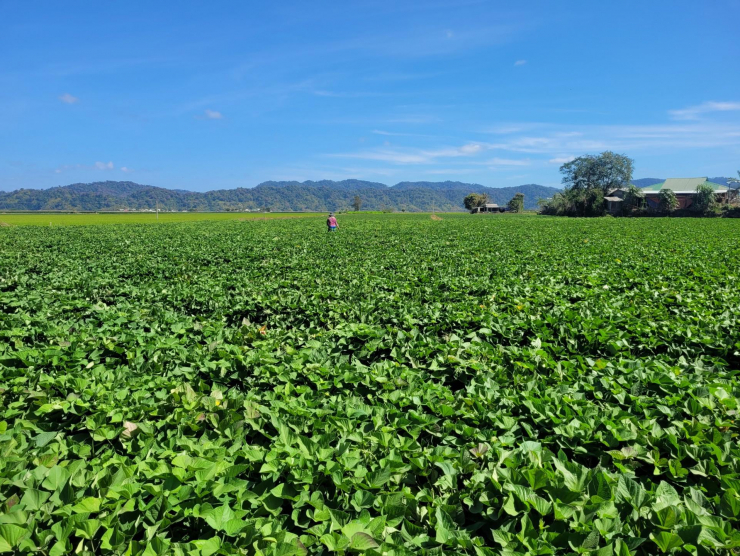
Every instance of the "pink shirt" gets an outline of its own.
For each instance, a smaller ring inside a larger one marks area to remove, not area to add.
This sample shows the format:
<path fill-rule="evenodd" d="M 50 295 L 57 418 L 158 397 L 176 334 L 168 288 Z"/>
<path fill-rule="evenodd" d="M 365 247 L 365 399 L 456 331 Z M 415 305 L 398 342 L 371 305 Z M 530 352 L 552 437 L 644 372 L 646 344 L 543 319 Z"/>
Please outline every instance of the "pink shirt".
<path fill-rule="evenodd" d="M 337 222 L 336 218 L 332 216 L 333 217 L 329 217 L 327 222 L 329 227 L 337 227 Z"/>

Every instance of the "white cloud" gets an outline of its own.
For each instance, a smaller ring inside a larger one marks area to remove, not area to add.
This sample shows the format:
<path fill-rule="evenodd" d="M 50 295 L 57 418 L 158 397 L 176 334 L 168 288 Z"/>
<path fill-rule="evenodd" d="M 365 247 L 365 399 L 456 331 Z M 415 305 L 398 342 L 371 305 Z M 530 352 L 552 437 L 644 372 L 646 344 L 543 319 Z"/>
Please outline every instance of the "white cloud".
<path fill-rule="evenodd" d="M 479 144 L 467 144 L 457 149 L 460 155 L 471 155 L 477 153 L 481 151 L 483 147 Z"/>
<path fill-rule="evenodd" d="M 100 161 L 96 162 L 95 163 L 95 168 L 101 170 L 110 170 L 114 169 L 114 165 L 112 161 L 107 162 L 109 163 L 99 162 Z"/>
<path fill-rule="evenodd" d="M 133 169 L 124 166 L 119 169 L 125 173 L 129 173 L 133 171 Z"/>
<path fill-rule="evenodd" d="M 528 159 L 509 159 L 494 157 L 494 158 L 484 162 L 483 164 L 490 166 L 527 166 L 531 164 L 531 161 Z"/>
<path fill-rule="evenodd" d="M 73 104 L 79 102 L 79 98 L 72 95 L 68 93 L 65 93 L 65 94 L 59 97 L 59 100 L 65 103 L 69 104 Z"/>
<path fill-rule="evenodd" d="M 519 60 L 517 60 L 514 64 L 514 66 L 522 66 L 526 64 L 527 62 L 527 60 L 521 59 Z"/>
<path fill-rule="evenodd" d="M 561 157 L 556 157 L 549 160 L 548 162 L 552 164 L 564 164 L 569 162 L 575 159 L 575 157 L 573 156 L 565 156 Z"/>
<path fill-rule="evenodd" d="M 210 119 L 217 120 L 223 119 L 223 115 L 220 112 L 208 109 L 206 109 L 204 114 L 206 119 Z"/>
<path fill-rule="evenodd" d="M 447 30 L 445 34 L 448 39 L 454 37 L 454 32 L 451 30 Z"/>
<path fill-rule="evenodd" d="M 727 102 L 707 101 L 702 104 L 678 110 L 674 110 L 668 111 L 675 120 L 698 120 L 700 115 L 712 112 L 737 111 L 740 111 L 740 102 Z"/>

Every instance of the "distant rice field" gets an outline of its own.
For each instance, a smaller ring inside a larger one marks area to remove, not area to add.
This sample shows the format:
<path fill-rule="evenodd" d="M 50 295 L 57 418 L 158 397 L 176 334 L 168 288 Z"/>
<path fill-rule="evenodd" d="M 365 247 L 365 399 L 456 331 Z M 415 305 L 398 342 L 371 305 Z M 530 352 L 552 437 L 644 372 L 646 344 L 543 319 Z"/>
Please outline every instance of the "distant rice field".
<path fill-rule="evenodd" d="M 8 225 L 61 226 L 79 225 L 164 223 L 187 222 L 209 220 L 244 220 L 312 217 L 323 216 L 324 213 L 207 213 L 160 213 L 158 217 L 155 213 L 142 212 L 138 213 L 0 213 L 0 226 Z"/>

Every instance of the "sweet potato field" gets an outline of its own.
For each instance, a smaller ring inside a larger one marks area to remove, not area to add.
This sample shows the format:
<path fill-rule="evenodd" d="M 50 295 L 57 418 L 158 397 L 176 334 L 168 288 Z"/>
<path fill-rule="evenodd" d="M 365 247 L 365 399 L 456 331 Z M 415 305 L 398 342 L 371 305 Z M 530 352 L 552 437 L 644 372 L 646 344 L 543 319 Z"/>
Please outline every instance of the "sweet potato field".
<path fill-rule="evenodd" d="M 559 555 L 638 556 L 659 554 L 724 555 L 740 552 L 740 455 L 738 413 L 740 357 L 740 221 L 701 219 L 553 219 L 545 217 L 372 215 L 340 218 L 340 232 L 327 235 L 321 219 L 136 225 L 0 228 L 0 551 L 18 554 L 228 555 L 381 554 Z"/>

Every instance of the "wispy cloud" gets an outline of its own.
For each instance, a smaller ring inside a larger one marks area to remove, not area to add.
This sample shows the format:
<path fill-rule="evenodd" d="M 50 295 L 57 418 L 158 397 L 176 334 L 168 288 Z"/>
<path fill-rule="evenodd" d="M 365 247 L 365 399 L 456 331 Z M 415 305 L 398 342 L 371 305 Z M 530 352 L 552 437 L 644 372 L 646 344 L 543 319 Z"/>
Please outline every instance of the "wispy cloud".
<path fill-rule="evenodd" d="M 398 149 L 386 148 L 360 151 L 351 153 L 343 153 L 331 154 L 327 156 L 341 158 L 349 158 L 390 162 L 398 164 L 418 164 L 431 163 L 439 159 L 461 157 L 471 157 L 478 154 L 487 148 L 483 143 L 468 143 L 463 145 L 455 147 L 442 147 L 434 150 L 399 148 Z"/>
<path fill-rule="evenodd" d="M 47 64 L 31 70 L 39 75 L 54 78 L 81 75 L 89 75 L 118 73 L 147 66 L 168 66 L 181 62 L 178 56 L 162 57 L 163 56 L 117 59 L 112 59 L 106 56 L 101 56 L 96 60 L 89 59 L 84 61 L 78 59 L 68 62 Z"/>
<path fill-rule="evenodd" d="M 505 166 L 527 166 L 531 164 L 531 161 L 528 159 L 511 159 L 495 157 L 491 159 L 483 162 L 483 164 L 490 166 L 488 167 Z"/>
<path fill-rule="evenodd" d="M 440 33 L 440 29 L 428 26 L 413 26 L 385 34 L 377 34 L 359 35 L 343 41 L 333 41 L 325 45 L 306 50 L 303 54 L 328 56 L 340 52 L 364 52 L 381 57 L 391 56 L 395 57 L 410 58 L 444 55 L 507 43 L 534 26 L 531 22 L 512 22 L 489 25 L 468 25 L 465 29 L 457 30 L 447 29 Z"/>
<path fill-rule="evenodd" d="M 515 123 L 503 123 L 483 128 L 481 131 L 485 133 L 505 135 L 513 134 L 542 128 L 545 124 L 533 122 L 519 122 Z"/>
<path fill-rule="evenodd" d="M 729 102 L 707 101 L 699 105 L 693 106 L 678 110 L 674 110 L 668 111 L 675 120 L 694 120 L 699 119 L 701 115 L 713 112 L 740 111 L 740 102 Z"/>
<path fill-rule="evenodd" d="M 95 163 L 90 165 L 84 164 L 67 164 L 57 167 L 54 171 L 55 173 L 60 174 L 70 170 L 96 170 L 107 171 L 114 170 L 115 166 L 112 161 L 107 162 L 97 161 Z M 126 172 L 133 171 L 125 166 L 120 168 L 121 171 Z"/>
<path fill-rule="evenodd" d="M 527 129 L 527 133 L 513 133 L 494 143 L 487 144 L 489 148 L 506 151 L 550 155 L 554 158 L 562 158 L 564 153 L 594 153 L 606 150 L 613 150 L 621 152 L 654 152 L 670 150 L 740 146 L 740 125 L 729 123 L 697 122 L 680 124 L 675 123 L 652 125 L 588 125 L 584 126 L 542 125 L 537 128 Z"/>
<path fill-rule="evenodd" d="M 309 89 L 310 93 L 320 97 L 341 98 L 356 98 L 375 97 L 398 96 L 398 93 L 375 92 L 371 91 L 336 91 L 321 89 Z"/>
<path fill-rule="evenodd" d="M 384 82 L 405 81 L 427 79 L 436 78 L 446 73 L 438 71 L 436 72 L 421 73 L 409 72 L 385 72 L 373 75 L 364 75 L 361 79 L 366 82 Z"/>
<path fill-rule="evenodd" d="M 133 172 L 133 169 L 124 166 L 119 169 L 123 172 L 126 173 L 128 173 Z"/>
<path fill-rule="evenodd" d="M 547 161 L 551 164 L 564 164 L 571 161 L 575 159 L 576 157 L 569 155 L 570 156 L 565 156 L 552 158 Z"/>
<path fill-rule="evenodd" d="M 448 168 L 438 169 L 434 169 L 426 170 L 422 173 L 429 175 L 441 175 L 454 176 L 462 174 L 472 174 L 480 171 L 476 168 Z"/>
<path fill-rule="evenodd" d="M 392 116 L 385 120 L 386 123 L 396 123 L 419 124 L 423 124 L 436 123 L 442 120 L 438 117 L 433 115 L 423 114 L 410 114 L 406 115 Z"/>
<path fill-rule="evenodd" d="M 526 64 L 527 62 L 527 60 L 521 59 L 519 60 L 517 60 L 514 64 L 514 66 L 522 66 Z"/>
<path fill-rule="evenodd" d="M 208 109 L 207 108 L 204 112 L 204 116 L 206 119 L 217 120 L 223 119 L 223 116 L 221 112 Z"/>
<path fill-rule="evenodd" d="M 331 157 L 381 161 L 399 164 L 419 164 L 431 161 L 429 157 L 419 152 L 405 152 L 397 150 L 380 149 L 369 151 L 361 151 L 353 153 L 341 153 L 327 155 Z"/>
<path fill-rule="evenodd" d="M 74 104 L 78 102 L 79 102 L 79 98 L 72 95 L 68 93 L 65 93 L 65 94 L 58 97 L 61 102 L 68 104 Z"/>
<path fill-rule="evenodd" d="M 404 133 L 396 132 L 392 132 L 381 130 L 372 130 L 373 135 L 374 134 L 386 136 L 415 136 L 418 134 Z"/>
<path fill-rule="evenodd" d="M 385 136 L 412 137 L 433 138 L 438 136 L 434 135 L 417 133 L 397 132 L 393 132 L 389 131 L 375 129 L 370 132 L 377 135 Z"/>
<path fill-rule="evenodd" d="M 740 147 L 740 125 L 729 122 L 693 122 L 644 125 L 586 125 L 542 124 L 526 122 L 520 124 L 509 123 L 489 128 L 496 137 L 494 141 L 469 141 L 456 146 L 440 146 L 435 148 L 401 147 L 388 144 L 378 148 L 325 155 L 330 157 L 384 162 L 400 166 L 427 166 L 446 165 L 453 159 L 464 159 L 466 166 L 482 166 L 494 170 L 527 166 L 544 167 L 566 163 L 581 154 L 602 152 L 608 150 L 639 156 L 690 149 Z M 397 133 L 375 129 L 373 133 L 388 137 Z M 492 152 L 512 155 L 491 157 Z"/>
<path fill-rule="evenodd" d="M 299 166 L 294 165 L 286 168 L 282 166 L 274 168 L 268 168 L 267 172 L 271 178 L 276 180 L 297 181 L 328 179 L 338 180 L 349 179 L 366 179 L 370 176 L 378 176 L 384 178 L 389 178 L 399 173 L 398 167 L 375 167 L 371 166 L 357 167 L 352 166 L 348 167 L 337 167 L 321 165 L 317 166 Z"/>

